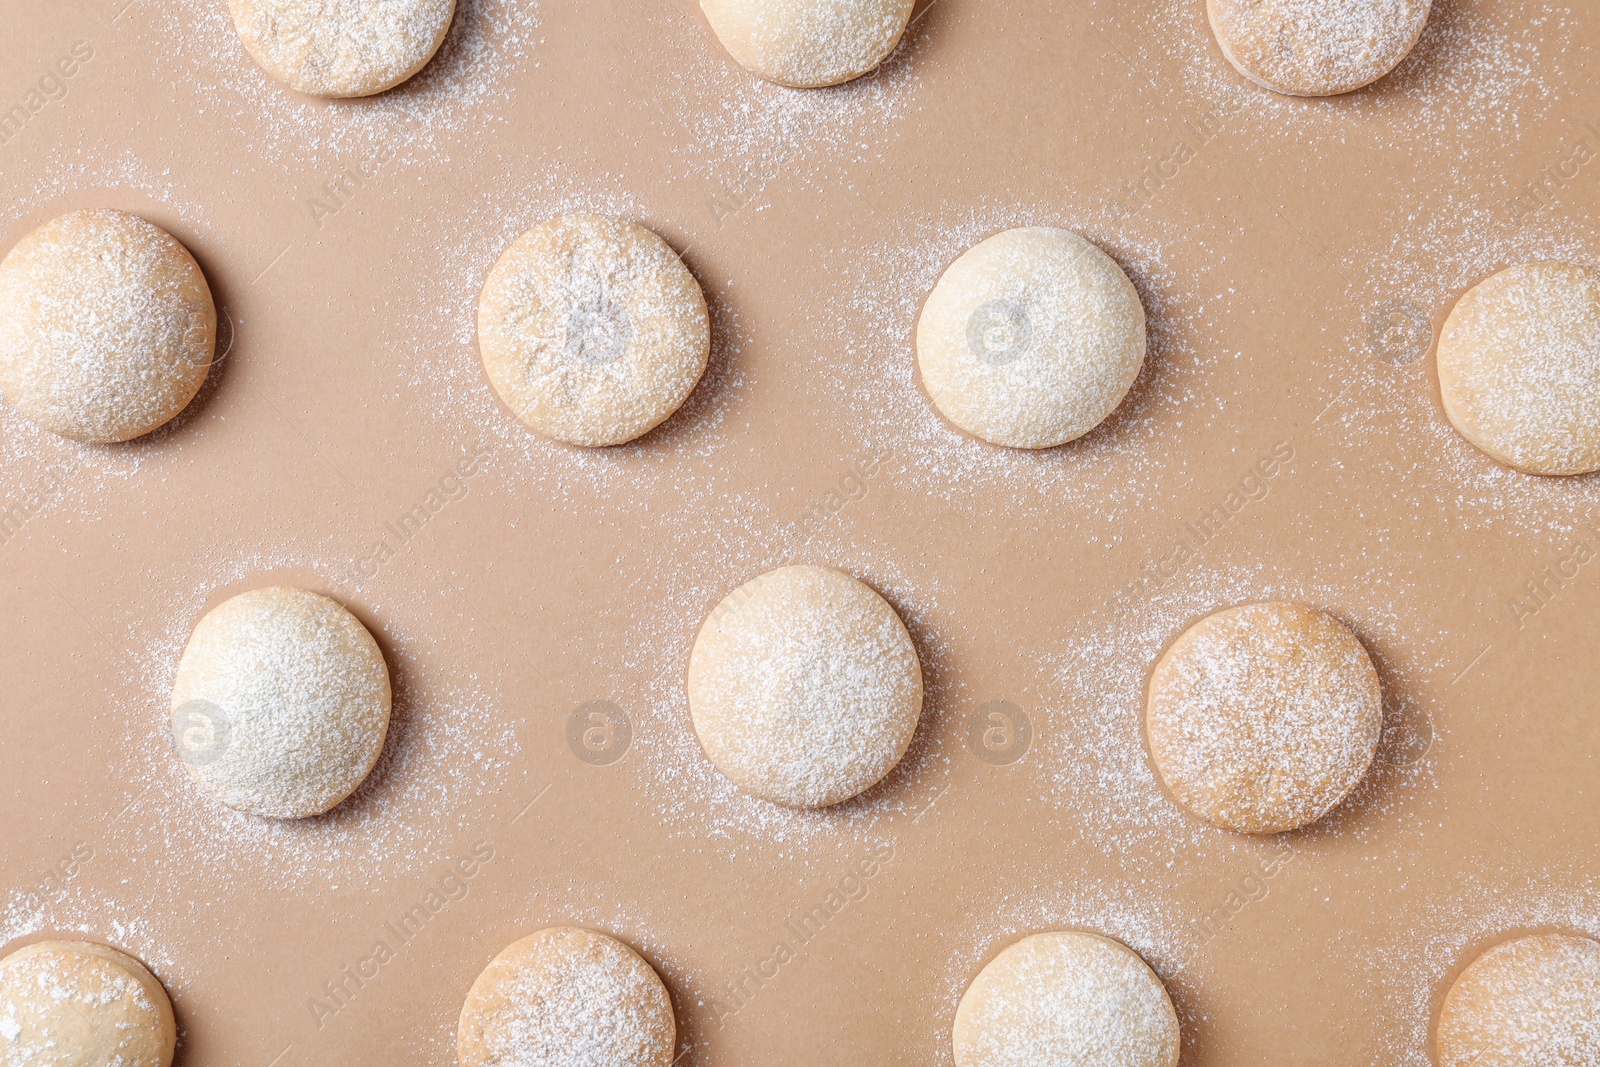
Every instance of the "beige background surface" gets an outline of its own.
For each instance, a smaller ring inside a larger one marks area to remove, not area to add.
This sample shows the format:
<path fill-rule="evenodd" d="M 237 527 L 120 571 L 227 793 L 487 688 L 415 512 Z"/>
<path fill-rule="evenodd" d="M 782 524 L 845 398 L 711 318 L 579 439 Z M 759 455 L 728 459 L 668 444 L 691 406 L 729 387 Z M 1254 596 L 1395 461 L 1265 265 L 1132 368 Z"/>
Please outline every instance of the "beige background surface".
<path fill-rule="evenodd" d="M 322 105 L 270 84 L 239 48 L 221 3 L 6 1 L 0 106 L 21 101 L 79 40 L 94 52 L 0 149 L 5 247 L 49 216 L 99 204 L 145 213 L 194 251 L 231 323 L 232 345 L 194 406 L 170 428 L 126 447 L 74 447 L 0 411 L 5 543 L 0 544 L 0 816 L 6 828 L 2 948 L 76 932 L 141 955 L 174 994 L 182 1065 L 449 1064 L 462 993 L 503 944 L 552 922 L 601 927 L 642 950 L 670 984 L 689 1064 L 946 1063 L 958 995 L 985 961 L 1026 931 L 1079 926 L 1124 939 L 1157 967 L 1183 1017 L 1185 1065 L 1423 1063 L 1442 990 L 1475 950 L 1521 928 L 1600 931 L 1596 686 L 1600 482 L 1528 479 L 1476 454 L 1444 422 L 1424 344 L 1462 290 L 1508 262 L 1549 257 L 1600 265 L 1599 8 L 1440 0 L 1417 52 L 1384 83 L 1336 101 L 1280 99 L 1243 81 L 1219 55 L 1198 0 L 925 0 L 905 44 L 881 73 L 843 89 L 801 95 L 756 83 L 720 51 L 691 0 L 466 0 L 444 51 L 419 79 L 377 100 Z M 867 579 L 901 609 L 925 659 L 930 700 L 910 758 L 883 786 L 836 811 L 794 815 L 739 797 L 704 762 L 689 727 L 681 676 L 700 617 L 739 581 L 793 560 L 833 564 Z M 1348 620 L 1381 663 L 1391 734 L 1372 780 L 1324 825 L 1279 840 L 1247 841 L 1200 825 L 1163 798 L 1143 752 L 1138 718 L 1147 667 L 1185 624 L 1219 606 L 1266 597 L 1301 599 Z M 472 344 L 475 293 L 499 250 L 533 222 L 576 207 L 638 218 L 683 250 L 715 309 L 714 365 L 684 411 L 633 447 L 582 454 L 531 438 L 491 396 Z M 376 777 L 331 816 L 292 826 L 247 820 L 197 795 L 167 741 L 166 694 L 188 629 L 231 592 L 293 580 L 342 598 L 379 636 L 395 674 L 397 724 Z M 949 430 L 917 392 L 910 341 L 919 302 L 946 263 L 983 235 L 1017 224 L 1068 225 L 1102 244 L 1135 278 L 1151 317 L 1146 373 L 1111 422 L 1080 442 L 1036 456 L 990 448 Z M 593 699 L 623 708 L 633 737 L 620 761 L 592 766 L 568 747 L 568 716 Z M 975 708 L 1004 699 L 1027 711 L 1032 746 L 1009 766 L 979 760 L 968 741 Z M 826 923 L 802 942 L 787 924 L 832 904 Z M 1293 454 L 1266 479 L 1245 480 L 1274 447 Z M 389 930 L 420 903 L 426 919 L 404 943 Z M 842 882 L 864 857 L 888 855 L 869 879 Z M 399 948 L 355 983 L 380 938 Z M 428 520 L 407 538 L 393 526 L 420 505 Z M 445 882 L 475 846 L 493 859 Z"/>

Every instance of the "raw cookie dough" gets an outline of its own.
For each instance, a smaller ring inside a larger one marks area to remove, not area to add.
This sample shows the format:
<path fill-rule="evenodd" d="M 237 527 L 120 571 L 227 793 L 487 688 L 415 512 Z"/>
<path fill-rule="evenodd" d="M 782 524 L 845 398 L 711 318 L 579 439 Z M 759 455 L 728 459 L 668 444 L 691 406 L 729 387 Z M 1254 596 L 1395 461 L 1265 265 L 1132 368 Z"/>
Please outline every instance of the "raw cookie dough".
<path fill-rule="evenodd" d="M 1530 474 L 1569 475 L 1600 470 L 1600 273 L 1577 266 L 1548 262 L 1509 267 L 1480 283 L 1460 298 L 1439 335 L 1437 362 L 1443 404 L 1450 421 L 1466 439 L 1498 461 Z"/>
<path fill-rule="evenodd" d="M 1488 950 L 1465 969 L 1452 986 L 1441 1009 L 1436 1035 L 1438 1067 L 1597 1067 L 1600 1063 L 1600 943 L 1586 936 L 1543 934 L 1518 938 Z"/>
<path fill-rule="evenodd" d="M 1413 49 L 1427 21 L 1432 0 L 1206 0 L 1211 26 L 1225 57 L 1247 78 L 1279 93 L 1301 96 L 1330 96 L 1352 91 L 1379 79 L 1396 67 Z"/>
<path fill-rule="evenodd" d="M 745 792 L 784 805 L 803 808 L 827 807 L 859 794 L 884 778 L 904 754 L 917 726 L 924 694 L 919 659 L 908 633 L 892 607 L 864 583 L 831 568 L 800 565 L 771 570 L 734 591 L 715 608 L 698 633 L 689 664 L 687 686 L 691 717 L 702 747 L 714 765 Z"/>
<path fill-rule="evenodd" d="M 980 972 L 959 1001 L 952 1036 L 955 1067 L 1176 1067 L 1180 1049 L 1179 1021 L 1161 980 L 1139 956 L 1117 941 L 1092 933 L 1070 931 L 1035 934 L 1008 947 Z"/>
<path fill-rule="evenodd" d="M 1243 833 L 1272 834 L 1311 824 L 1339 804 L 1363 777 L 1376 751 L 1382 728 L 1382 699 L 1377 672 L 1361 642 L 1343 623 L 1320 611 L 1289 603 L 1255 603 L 1220 611 L 1198 622 L 1178 638 L 1156 664 L 1149 683 L 1146 728 L 1152 759 L 1163 782 L 1179 804 L 1218 826 Z"/>
<path fill-rule="evenodd" d="M 485 369 L 497 394 L 527 426 L 544 435 L 578 446 L 607 446 L 634 440 L 667 419 L 685 401 L 706 368 L 710 346 L 709 314 L 700 285 L 665 241 L 639 224 L 593 215 L 569 215 L 540 225 L 523 234 L 498 260 L 483 287 L 478 308 L 478 341 Z"/>
<path fill-rule="evenodd" d="M 175 238 L 144 219 L 115 209 L 76 211 L 51 220 L 22 238 L 0 264 L 0 386 L 13 406 L 39 426 L 80 442 L 105 443 L 132 440 L 168 422 L 192 400 L 207 376 L 215 345 L 216 315 L 209 287 L 195 260 Z"/>
<path fill-rule="evenodd" d="M 170 704 L 174 748 L 196 781 L 228 806 L 250 814 L 278 818 L 304 818 L 330 810 L 350 795 L 372 770 L 383 748 L 391 711 L 390 680 L 385 660 L 374 638 L 348 610 L 329 598 L 298 588 L 268 587 L 239 594 L 210 611 L 196 627 L 182 656 Z"/>
<path fill-rule="evenodd" d="M 670 996 L 654 969 L 629 947 L 606 935 L 581 928 L 555 926 L 516 941 L 494 958 L 471 986 L 461 1013 L 458 1031 L 459 1067 L 545 1067 L 549 1065 L 606 1065 L 610 1067 L 667 1067 L 675 1061 L 676 1025 Z"/>
<path fill-rule="evenodd" d="M 1115 409 L 1139 375 L 1146 351 L 1145 317 L 1137 291 L 1116 262 L 1084 238 L 1067 230 L 1033 226 L 994 234 L 962 255 L 944 272 L 926 302 L 917 325 L 916 348 L 923 384 L 935 407 L 960 428 L 996 445 L 1035 449 L 1056 446 L 1088 433 Z"/>
<path fill-rule="evenodd" d="M 412 77 L 426 65 L 443 42 L 453 19 L 455 0 L 228 0 L 236 30 L 246 50 L 270 76 L 305 94 L 329 98 L 362 97 L 382 92 Z"/>
<path fill-rule="evenodd" d="M 168 1067 L 173 1058 L 176 1036 L 174 1014 L 166 991 L 143 964 L 120 951 L 92 942 L 57 941 L 31 944 L 0 960 L 0 1067 Z"/>
<path fill-rule="evenodd" d="M 761 77 L 778 84 L 799 88 L 827 87 L 855 79 L 877 68 L 899 43 L 910 19 L 916 0 L 701 0 L 702 9 L 721 43 L 738 62 Z"/>

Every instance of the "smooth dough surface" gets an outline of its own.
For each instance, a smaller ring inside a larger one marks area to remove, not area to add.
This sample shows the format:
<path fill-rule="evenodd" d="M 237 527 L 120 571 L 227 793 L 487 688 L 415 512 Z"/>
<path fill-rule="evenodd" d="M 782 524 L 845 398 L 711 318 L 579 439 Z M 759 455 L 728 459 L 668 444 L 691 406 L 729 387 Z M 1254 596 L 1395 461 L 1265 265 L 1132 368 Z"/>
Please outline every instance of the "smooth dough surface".
<path fill-rule="evenodd" d="M 1465 438 L 1498 461 L 1530 474 L 1571 475 L 1600 470 L 1600 273 L 1582 267 L 1546 262 L 1509 267 L 1481 282 L 1459 300 L 1442 329 L 1436 355 L 1442 398 L 1448 418 Z"/>
<path fill-rule="evenodd" d="M 1412 51 L 1426 23 L 1433 0 L 1207 0 L 1209 19 L 1216 38 L 1226 58 L 1247 78 L 1282 94 L 1304 96 L 1330 96 L 1352 91 L 1379 79 L 1395 68 Z"/>
<path fill-rule="evenodd" d="M 628 946 L 604 934 L 576 927 L 553 927 L 514 942 L 493 959 L 470 988 L 458 1024 L 458 1060 L 461 1067 L 668 1067 L 674 1060 L 676 1025 L 669 993 L 652 967 Z"/>
<path fill-rule="evenodd" d="M 192 256 L 174 237 L 142 218 L 114 209 L 77 211 L 53 219 L 22 238 L 0 264 L 0 385 L 12 405 L 33 422 L 62 436 L 89 443 L 109 443 L 134 439 L 168 422 L 189 404 L 206 378 L 215 346 L 216 314 L 208 284 Z"/>
<path fill-rule="evenodd" d="M 383 748 L 390 718 L 391 694 L 388 668 L 376 641 L 356 617 L 330 598 L 298 588 L 268 587 L 239 594 L 210 611 L 195 628 L 180 662 L 171 701 L 174 748 L 196 781 L 225 804 L 248 814 L 280 818 L 304 818 L 330 810 L 352 793 L 372 770 Z"/>
<path fill-rule="evenodd" d="M 691 655 L 687 687 L 693 726 L 711 763 L 746 793 L 792 807 L 823 808 L 857 795 L 885 777 L 905 753 L 917 726 L 923 695 L 921 668 L 913 643 L 898 615 L 882 597 L 858 580 L 830 568 L 801 565 L 775 569 L 738 588 L 720 603 L 699 630 Z"/>
<path fill-rule="evenodd" d="M 1008 947 L 979 973 L 959 1002 L 952 1034 L 955 1067 L 1176 1067 L 1181 1048 L 1177 1016 L 1161 980 L 1137 954 L 1115 940 L 1093 933 L 1068 931 L 1034 934 Z"/>
<path fill-rule="evenodd" d="M 634 440 L 667 419 L 688 397 L 706 368 L 710 347 L 709 313 L 699 284 L 672 249 L 658 235 L 634 223 L 592 215 L 570 215 L 539 225 L 520 236 L 497 261 L 480 293 L 477 338 L 486 372 L 497 394 L 528 427 L 554 439 L 582 446 L 608 446 Z"/>
<path fill-rule="evenodd" d="M 1521 937 L 1490 949 L 1468 966 L 1453 984 L 1442 1007 L 1436 1034 L 1438 1066 L 1448 1067 L 1600 1067 L 1600 942 L 1582 935 L 1542 934 Z"/>
<path fill-rule="evenodd" d="M 1080 235 L 1059 228 L 1031 227 L 997 233 L 966 252 L 945 271 L 924 305 L 916 331 L 917 356 L 924 387 L 939 412 L 962 429 L 993 444 L 1033 449 L 1057 446 L 1089 432 L 1116 408 L 1139 375 L 1146 351 L 1145 315 L 1136 289 L 1115 261 Z"/>
<path fill-rule="evenodd" d="M 236 30 L 246 50 L 269 75 L 300 92 L 324 98 L 362 97 L 382 92 L 412 77 L 425 66 L 443 42 L 455 12 L 455 0 L 228 0 Z"/>
<path fill-rule="evenodd" d="M 175 1017 L 166 991 L 143 964 L 120 951 L 92 942 L 41 942 L 21 948 L 0 961 L 0 1067 L 168 1067 L 172 1060 L 176 1041 Z"/>
<path fill-rule="evenodd" d="M 701 0 L 702 9 L 719 40 L 738 62 L 764 79 L 794 88 L 818 88 L 843 83 L 875 70 L 898 44 L 909 22 L 916 0 Z"/>
<path fill-rule="evenodd" d="M 1382 728 L 1382 699 L 1378 675 L 1362 643 L 1343 623 L 1320 611 L 1289 603 L 1256 603 L 1224 610 L 1203 619 L 1180 636 L 1156 664 L 1149 683 L 1146 728 L 1153 764 L 1168 789 L 1183 806 L 1219 827 L 1250 834 L 1278 833 L 1311 824 L 1340 803 L 1364 776 L 1376 751 Z"/>

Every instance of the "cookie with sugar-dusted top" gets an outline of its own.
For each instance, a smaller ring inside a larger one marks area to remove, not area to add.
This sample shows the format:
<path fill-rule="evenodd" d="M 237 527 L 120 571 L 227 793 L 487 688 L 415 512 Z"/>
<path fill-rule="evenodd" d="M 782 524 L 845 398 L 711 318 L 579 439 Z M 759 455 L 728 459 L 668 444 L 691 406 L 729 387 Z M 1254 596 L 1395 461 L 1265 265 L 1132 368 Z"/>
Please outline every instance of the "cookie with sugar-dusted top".
<path fill-rule="evenodd" d="M 1377 671 L 1361 642 L 1343 623 L 1320 611 L 1291 603 L 1253 603 L 1216 612 L 1185 631 L 1157 662 L 1149 680 L 1145 727 L 1153 764 L 1172 796 L 1184 807 L 1219 827 L 1250 834 L 1278 833 L 1311 824 L 1341 802 L 1364 776 L 1375 754 L 1382 730 L 1382 696 Z"/>
<path fill-rule="evenodd" d="M 1470 964 L 1453 983 L 1442 1006 L 1435 1032 L 1438 1067 L 1600 1067 L 1600 942 L 1588 936 L 1548 933 L 1515 938 L 1489 949 Z"/>
<path fill-rule="evenodd" d="M 628 946 L 604 934 L 577 927 L 551 927 L 512 943 L 495 957 L 473 983 L 460 1014 L 457 1041 L 459 1067 L 602 1067 L 667 1067 L 675 1061 L 676 1025 L 670 996 L 655 970 Z"/>
<path fill-rule="evenodd" d="M 768 81 L 795 88 L 819 88 L 839 84 L 859 77 L 877 68 L 898 44 L 909 23 L 916 0 L 701 0 L 701 7 L 718 39 L 739 63 Z"/>
<path fill-rule="evenodd" d="M 960 1000 L 951 1034 L 956 1067 L 1176 1067 L 1181 1046 L 1179 1025 L 1173 1005 L 1160 979 L 1138 955 L 1119 942 L 1092 932 L 1064 931 L 1031 935 L 1007 947 L 978 974 Z"/>
<path fill-rule="evenodd" d="M 1226 58 L 1247 78 L 1280 94 L 1304 96 L 1331 96 L 1353 91 L 1388 74 L 1412 51 L 1426 24 L 1432 0 L 1207 0 L 1208 16 L 1216 38 Z"/>
<path fill-rule="evenodd" d="M 213 609 L 196 625 L 179 664 L 170 703 L 174 749 L 194 779 L 224 804 L 252 815 L 279 818 L 304 818 L 330 810 L 350 795 L 372 770 L 382 751 L 390 720 L 391 692 L 387 665 L 373 636 L 346 608 L 328 597 L 293 587 L 268 587 L 239 594 Z"/>
<path fill-rule="evenodd" d="M 905 753 L 917 726 L 923 694 L 920 664 L 911 639 L 895 610 L 868 586 L 830 567 L 788 566 L 763 574 L 735 590 L 714 609 L 695 638 L 686 686 L 693 726 L 707 756 L 722 773 L 749 794 L 792 807 L 821 808 L 858 795 L 885 777 Z"/>
<path fill-rule="evenodd" d="M 30 944 L 0 960 L 0 1067 L 169 1067 L 176 1044 L 175 1018 L 168 995 L 149 969 L 131 956 L 102 944 L 80 941 L 55 941 Z"/>
<path fill-rule="evenodd" d="M 207 280 L 186 248 L 164 230 L 135 215 L 112 209 L 75 211 L 49 221 L 22 238 L 0 264 L 0 387 L 16 410 L 47 430 L 86 443 L 112 443 L 134 439 L 170 421 L 192 401 L 208 374 L 215 346 L 216 314 Z"/>
<path fill-rule="evenodd" d="M 671 416 L 689 396 L 708 365 L 710 346 L 709 313 L 699 283 L 668 244 L 647 228 L 622 220 L 578 213 L 548 221 L 524 233 L 501 255 L 484 284 L 478 307 L 478 344 L 486 373 L 497 394 L 525 425 L 548 437 L 571 444 L 593 447 L 621 444 L 641 436 Z"/>
<path fill-rule="evenodd" d="M 1076 439 L 1100 424 L 1121 402 L 1141 372 L 1147 347 L 1145 314 L 1135 287 L 1114 260 L 1078 234 L 1048 226 L 1007 230 L 981 241 L 948 267 L 925 302 L 916 327 L 917 360 L 924 387 L 934 406 L 956 426 L 992 444 L 1029 449 L 1049 448 Z"/>
<path fill-rule="evenodd" d="M 1544 262 L 1511 266 L 1481 282 L 1460 298 L 1441 331 L 1436 358 L 1443 406 L 1452 425 L 1475 446 L 1502 463 L 1530 474 L 1573 475 L 1600 470 L 1600 272 L 1569 264 Z"/>
<path fill-rule="evenodd" d="M 366 97 L 390 89 L 420 72 L 443 43 L 454 16 L 456 0 L 228 0 L 237 35 L 248 52 L 269 75 L 300 92 L 324 98 Z"/>

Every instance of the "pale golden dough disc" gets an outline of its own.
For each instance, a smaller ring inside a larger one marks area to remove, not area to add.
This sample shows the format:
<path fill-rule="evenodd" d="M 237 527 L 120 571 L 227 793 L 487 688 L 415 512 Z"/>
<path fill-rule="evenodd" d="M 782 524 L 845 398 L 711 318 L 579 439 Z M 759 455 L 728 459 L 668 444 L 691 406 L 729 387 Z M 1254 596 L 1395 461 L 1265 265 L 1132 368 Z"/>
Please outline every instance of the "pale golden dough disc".
<path fill-rule="evenodd" d="M 493 959 L 472 985 L 461 1012 L 458 1030 L 459 1067 L 540 1067 L 592 1065 L 611 1067 L 667 1067 L 674 1062 L 676 1027 L 670 995 L 652 967 L 628 946 L 604 934 L 576 927 L 550 927 L 513 943 Z"/>
<path fill-rule="evenodd" d="M 1279 93 L 1302 96 L 1330 96 L 1352 91 L 1379 79 L 1395 68 L 1412 51 L 1426 23 L 1432 0 L 1206 0 L 1211 27 L 1225 57 L 1247 78 Z"/>
<path fill-rule="evenodd" d="M 1320 611 L 1289 603 L 1258 603 L 1222 610 L 1198 622 L 1177 639 L 1156 664 L 1149 683 L 1146 728 L 1152 759 L 1169 792 L 1185 807 L 1219 827 L 1249 834 L 1278 833 L 1311 824 L 1340 803 L 1364 776 L 1376 751 L 1382 728 L 1382 698 L 1377 672 L 1361 642 L 1343 623 Z"/>
<path fill-rule="evenodd" d="M 765 573 L 731 593 L 715 608 L 698 633 L 691 655 L 687 683 L 690 712 L 702 747 L 714 765 L 746 793 L 792 807 L 821 808 L 852 798 L 884 778 L 905 753 L 917 726 L 923 695 L 921 667 L 911 638 L 892 607 L 864 583 L 829 567 L 789 566 Z"/>
<path fill-rule="evenodd" d="M 1586 936 L 1543 934 L 1517 938 L 1489 949 L 1465 969 L 1452 985 L 1441 1010 L 1436 1033 L 1438 1067 L 1600 1067 L 1600 943 Z"/>
<path fill-rule="evenodd" d="M 349 796 L 369 774 L 383 749 L 391 712 L 390 677 L 381 651 L 370 633 L 347 609 L 329 598 L 298 588 L 268 587 L 236 595 L 209 612 L 196 627 L 180 661 L 171 701 L 173 745 L 194 779 L 226 805 L 252 815 L 301 819 L 327 811 Z"/>
<path fill-rule="evenodd" d="M 478 308 L 478 343 L 491 386 L 523 423 L 541 434 L 578 446 L 608 446 L 634 440 L 667 419 L 688 397 L 706 368 L 710 346 L 709 313 L 697 281 L 666 242 L 646 228 L 629 222 L 592 215 L 569 215 L 537 226 L 520 236 L 497 261 L 483 287 Z"/>
<path fill-rule="evenodd" d="M 945 271 L 927 300 L 917 323 L 916 344 L 919 368 L 928 396 L 943 415 L 963 430 L 994 444 L 1034 450 L 1064 444 L 1092 430 L 1118 406 L 1140 373 L 1146 350 L 1145 316 L 1137 291 L 1116 262 L 1082 236 L 1059 228 L 1031 227 L 997 233 L 966 252 Z"/>
<path fill-rule="evenodd" d="M 145 966 L 119 950 L 90 942 L 60 941 L 31 944 L 0 960 L 0 1067 L 169 1067 L 176 1043 L 175 1017 L 166 991 Z"/>
<path fill-rule="evenodd" d="M 1459 300 L 1441 331 L 1437 359 L 1442 401 L 1449 420 L 1471 443 L 1500 462 L 1534 475 L 1571 475 L 1600 470 L 1600 273 L 1577 266 L 1547 262 L 1509 267 L 1478 284 Z"/>
<path fill-rule="evenodd" d="M 701 0 L 702 9 L 718 39 L 739 63 L 766 80 L 796 88 L 817 88 L 848 82 L 877 68 L 896 46 L 907 28 L 916 0 Z"/>
<path fill-rule="evenodd" d="M 1036 934 L 1010 945 L 980 972 L 959 1001 L 952 1036 L 955 1067 L 1176 1067 L 1181 1048 L 1177 1016 L 1161 980 L 1137 954 L 1115 940 L 1093 933 L 1068 931 Z"/>
<path fill-rule="evenodd" d="M 269 75 L 298 91 L 327 99 L 370 96 L 396 86 L 421 70 L 440 47 L 450 27 L 456 0 L 228 0 L 236 30 L 246 50 Z"/>
<path fill-rule="evenodd" d="M 45 429 L 87 443 L 130 441 L 166 423 L 184 409 L 205 381 L 215 348 L 216 315 L 209 287 L 198 265 L 182 244 L 156 225 L 116 209 L 77 211 L 51 220 L 22 238 L 0 264 L 0 387 L 17 410 Z"/>

